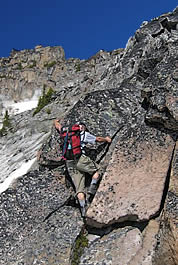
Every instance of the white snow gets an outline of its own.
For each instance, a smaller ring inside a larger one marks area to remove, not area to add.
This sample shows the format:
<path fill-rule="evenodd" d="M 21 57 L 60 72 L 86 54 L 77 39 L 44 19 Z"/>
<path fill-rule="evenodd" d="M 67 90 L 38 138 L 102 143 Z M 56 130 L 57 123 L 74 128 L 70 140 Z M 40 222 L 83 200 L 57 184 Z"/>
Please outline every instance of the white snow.
<path fill-rule="evenodd" d="M 11 117 L 11 115 L 15 115 L 37 107 L 38 103 L 38 99 L 31 99 L 33 100 L 28 100 L 15 103 L 12 101 L 5 101 L 3 102 L 3 106 L 2 115 L 0 115 L 0 129 L 2 128 L 2 124 L 4 116 L 6 110 L 8 110 L 8 113 Z"/>
<path fill-rule="evenodd" d="M 10 100 L 6 98 L 0 98 L 0 104 L 2 101 L 2 111 L 0 117 L 0 129 L 2 126 L 2 122 L 4 115 L 5 111 L 8 110 L 9 115 L 15 115 L 32 109 L 36 108 L 38 104 L 38 100 L 41 93 L 41 90 L 36 90 L 35 93 L 31 99 L 26 99 L 22 101 L 16 103 L 12 100 Z M 13 181 L 21 176 L 22 176 L 28 172 L 35 161 L 36 159 L 36 157 L 26 162 L 25 162 L 18 168 L 9 175 L 4 181 L 0 183 L 0 193 L 1 193 L 7 189 L 11 185 Z"/>
<path fill-rule="evenodd" d="M 30 110 L 34 108 L 36 108 L 37 104 L 38 104 L 38 100 L 29 100 L 31 101 L 26 101 L 15 103 L 14 103 L 8 106 L 13 110 L 14 115 L 15 114 L 18 114 L 28 110 Z"/>
<path fill-rule="evenodd" d="M 1 124 L 3 120 L 4 116 L 6 110 L 8 110 L 8 113 L 11 117 L 11 115 L 15 115 L 32 109 L 36 108 L 38 104 L 39 98 L 41 94 L 41 89 L 37 89 L 34 94 L 32 98 L 31 99 L 27 99 L 27 98 L 18 102 L 14 102 L 14 100 L 8 98 L 2 95 L 0 95 L 0 127 L 2 127 Z"/>
<path fill-rule="evenodd" d="M 22 176 L 27 173 L 36 160 L 36 157 L 32 159 L 27 162 L 23 163 L 20 167 L 10 174 L 8 178 L 6 178 L 4 182 L 0 184 L 0 193 L 4 192 L 12 183 L 14 180 L 21 176 Z"/>
<path fill-rule="evenodd" d="M 13 100 L 9 100 L 5 98 L 2 98 L 0 103 L 3 102 L 2 107 L 2 111 L 0 117 L 0 130 L 2 126 L 2 123 L 5 111 L 8 110 L 9 115 L 15 115 L 32 109 L 36 108 L 38 104 L 38 100 L 41 93 L 41 91 L 40 90 L 36 90 L 34 95 L 30 100 L 28 99 L 15 103 Z M 36 158 L 33 158 L 33 159 L 23 163 L 20 167 L 11 173 L 4 181 L 0 183 L 0 193 L 4 192 L 10 186 L 14 180 L 21 176 L 22 176 L 28 172 L 33 164 L 35 162 Z"/>

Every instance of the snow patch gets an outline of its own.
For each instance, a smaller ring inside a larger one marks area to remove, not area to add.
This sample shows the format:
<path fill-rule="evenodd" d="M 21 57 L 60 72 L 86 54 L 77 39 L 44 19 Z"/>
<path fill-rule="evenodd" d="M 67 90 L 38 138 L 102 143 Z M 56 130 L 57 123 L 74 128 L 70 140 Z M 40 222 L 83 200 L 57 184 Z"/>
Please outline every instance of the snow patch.
<path fill-rule="evenodd" d="M 12 101 L 7 101 L 3 102 L 3 109 L 1 114 L 0 115 L 0 129 L 1 129 L 3 125 L 2 126 L 4 115 L 6 110 L 8 110 L 8 113 L 11 117 L 11 115 L 15 115 L 32 109 L 36 108 L 38 104 L 38 99 L 33 99 L 35 100 L 28 100 L 20 102 L 15 103 Z"/>
<path fill-rule="evenodd" d="M 12 115 L 16 115 L 23 112 L 30 110 L 31 110 L 37 107 L 40 95 L 41 95 L 41 90 L 39 89 L 37 89 L 31 99 L 26 98 L 26 99 L 16 102 L 13 101 L 15 100 L 10 99 L 3 95 L 0 95 L 0 127 L 2 127 L 2 124 L 4 116 L 6 110 L 8 110 L 8 114 L 11 116 Z"/>
<path fill-rule="evenodd" d="M 38 101 L 39 100 L 29 100 L 31 101 L 26 101 L 15 103 L 12 104 L 8 106 L 11 110 L 12 108 L 12 112 L 15 114 L 18 114 L 28 110 L 30 110 L 37 107 Z"/>
<path fill-rule="evenodd" d="M 0 184 L 0 193 L 1 193 L 8 189 L 8 188 L 12 183 L 14 180 L 26 174 L 30 169 L 32 165 L 33 165 L 37 158 L 33 158 L 33 159 L 28 161 L 28 162 L 23 163 L 20 167 L 10 174 L 8 178 L 6 178 L 4 182 Z"/>

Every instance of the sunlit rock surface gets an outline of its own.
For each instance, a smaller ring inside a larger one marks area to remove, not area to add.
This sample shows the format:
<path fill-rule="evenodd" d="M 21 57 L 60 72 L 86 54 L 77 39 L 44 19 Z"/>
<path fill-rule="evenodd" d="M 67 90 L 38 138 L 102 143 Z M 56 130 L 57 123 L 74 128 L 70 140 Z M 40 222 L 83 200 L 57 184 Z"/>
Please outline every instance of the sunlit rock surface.
<path fill-rule="evenodd" d="M 147 265 L 152 265 L 152 258 L 155 251 L 155 247 L 157 242 L 156 237 L 158 233 L 159 228 L 159 224 L 157 221 L 151 220 L 145 230 L 141 233 L 140 229 L 127 226 L 123 228 L 116 229 L 109 234 L 104 236 L 96 242 L 90 243 L 88 249 L 85 249 L 84 253 L 81 258 L 80 265 L 89 264 L 102 264 L 102 262 L 108 265 L 110 264 L 119 265 L 136 265 L 140 264 Z"/>
<path fill-rule="evenodd" d="M 135 141 L 134 137 L 125 141 L 121 139 L 116 146 L 111 159 L 99 187 L 96 195 L 87 213 L 88 218 L 87 222 L 100 227 L 117 222 L 129 221 L 145 221 L 157 215 L 159 211 L 163 195 L 165 185 L 174 147 L 174 141 L 169 137 L 164 136 L 157 138 L 154 132 L 148 131 L 142 139 L 140 137 L 140 141 Z"/>
<path fill-rule="evenodd" d="M 13 51 L 9 58 L 0 58 L 0 111 L 3 115 L 6 100 L 18 101 L 31 100 L 42 93 L 43 89 L 51 88 L 55 91 L 49 104 L 34 116 L 32 109 L 14 116 L 10 114 L 11 126 L 0 140 L 1 151 L 0 156 L 0 184 L 4 185 L 9 176 L 15 176 L 0 195 L 0 252 L 2 265 L 27 264 L 71 264 L 73 258 L 71 253 L 76 253 L 79 233 L 94 233 L 95 239 L 88 250 L 83 248 L 76 260 L 90 264 L 90 259 L 96 264 L 120 262 L 124 264 L 164 265 L 160 257 L 162 253 L 166 264 L 176 265 L 177 259 L 177 152 L 174 148 L 177 138 L 177 101 L 178 21 L 178 7 L 174 11 L 163 15 L 143 24 L 129 40 L 125 48 L 107 52 L 102 50 L 87 60 L 71 59 L 65 60 L 64 52 L 61 47 L 37 47 L 33 50 Z M 74 192 L 68 178 L 66 187 L 67 174 L 61 159 L 59 136 L 52 123 L 58 117 L 64 123 L 72 123 L 79 120 L 85 122 L 91 133 L 104 136 L 108 135 L 112 137 L 112 144 L 96 144 L 89 155 L 100 165 L 101 182 L 97 193 L 88 209 L 86 222 L 81 219 L 80 212 L 74 198 Z M 20 169 L 32 162 L 26 173 Z M 90 249 L 94 256 L 90 256 Z M 112 245 L 118 246 L 112 249 Z"/>
<path fill-rule="evenodd" d="M 178 192 L 178 144 L 176 144 L 176 146 L 172 163 L 172 168 L 171 173 L 170 184 L 168 193 L 165 205 L 161 215 L 160 229 L 158 239 L 158 247 L 156 256 L 154 262 L 154 264 L 159 265 L 164 265 L 168 264 L 172 265 L 178 263 L 178 231 L 177 226 L 178 228 L 178 200 L 177 196 Z"/>

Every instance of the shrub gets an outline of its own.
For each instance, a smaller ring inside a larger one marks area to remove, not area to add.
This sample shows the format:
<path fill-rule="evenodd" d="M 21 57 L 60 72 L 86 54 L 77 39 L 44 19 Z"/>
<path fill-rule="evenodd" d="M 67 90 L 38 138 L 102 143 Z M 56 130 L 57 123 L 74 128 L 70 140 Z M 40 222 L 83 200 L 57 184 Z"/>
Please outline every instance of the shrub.
<path fill-rule="evenodd" d="M 88 238 L 87 240 L 85 233 L 84 235 L 83 230 L 77 238 L 74 246 L 74 247 L 71 260 L 71 265 L 78 265 L 80 261 L 80 259 L 82 255 L 84 252 L 84 248 L 88 247 Z"/>
<path fill-rule="evenodd" d="M 49 68 L 54 66 L 56 63 L 56 61 L 51 61 L 53 62 L 45 63 L 44 66 L 45 67 Z"/>
<path fill-rule="evenodd" d="M 22 70 L 22 64 L 20 63 L 18 63 L 17 70 Z"/>
<path fill-rule="evenodd" d="M 76 68 L 76 72 L 79 72 L 81 69 L 81 67 L 79 63 L 75 66 Z"/>
<path fill-rule="evenodd" d="M 51 109 L 49 108 L 47 108 L 46 111 L 47 114 L 51 114 Z"/>
<path fill-rule="evenodd" d="M 52 88 L 49 88 L 47 92 L 47 94 L 45 90 L 46 90 L 46 87 L 44 84 L 43 91 L 42 97 L 41 95 L 39 98 L 37 107 L 33 113 L 33 117 L 36 114 L 47 105 L 50 103 L 52 95 L 53 95 L 54 91 Z"/>
<path fill-rule="evenodd" d="M 8 112 L 8 110 L 6 110 L 3 121 L 3 125 L 1 129 L 0 130 L 0 135 L 1 137 L 5 135 L 7 132 L 7 131 L 11 126 L 10 118 Z"/>

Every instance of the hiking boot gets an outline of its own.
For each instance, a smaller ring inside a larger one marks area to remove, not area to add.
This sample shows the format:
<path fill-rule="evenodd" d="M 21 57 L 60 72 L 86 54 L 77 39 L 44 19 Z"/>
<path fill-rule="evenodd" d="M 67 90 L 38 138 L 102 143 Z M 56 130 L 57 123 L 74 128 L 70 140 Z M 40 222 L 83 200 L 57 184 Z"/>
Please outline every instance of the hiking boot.
<path fill-rule="evenodd" d="M 93 195 L 96 193 L 97 189 L 97 184 L 94 183 L 90 185 L 88 192 L 88 194 Z"/>

